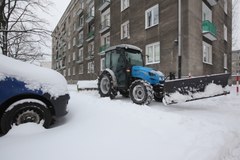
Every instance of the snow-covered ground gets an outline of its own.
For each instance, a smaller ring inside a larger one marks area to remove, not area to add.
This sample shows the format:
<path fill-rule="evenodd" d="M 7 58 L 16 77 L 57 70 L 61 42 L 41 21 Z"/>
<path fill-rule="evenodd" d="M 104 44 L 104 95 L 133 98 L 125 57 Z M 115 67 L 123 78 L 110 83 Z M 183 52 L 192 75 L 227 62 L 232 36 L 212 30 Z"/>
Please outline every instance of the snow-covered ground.
<path fill-rule="evenodd" d="M 240 95 L 236 96 L 234 87 L 231 88 L 232 92 L 230 95 L 180 104 L 165 106 L 161 103 L 153 102 L 148 106 L 141 106 L 133 104 L 129 99 L 120 96 L 113 100 L 106 98 L 100 98 L 97 91 L 90 91 L 76 92 L 76 86 L 69 86 L 71 98 L 69 104 L 69 114 L 65 117 L 59 120 L 53 128 L 47 130 L 38 125 L 32 124 L 26 124 L 15 127 L 5 136 L 0 138 L 0 160 L 17 160 L 21 159 L 28 160 L 110 160 L 240 160 Z"/>

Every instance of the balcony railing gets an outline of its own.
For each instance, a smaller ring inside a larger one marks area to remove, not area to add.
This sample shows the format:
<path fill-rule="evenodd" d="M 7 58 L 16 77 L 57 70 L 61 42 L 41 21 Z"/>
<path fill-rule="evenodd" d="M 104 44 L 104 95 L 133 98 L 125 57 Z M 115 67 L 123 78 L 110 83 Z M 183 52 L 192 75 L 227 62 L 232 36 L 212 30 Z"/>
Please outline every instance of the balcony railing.
<path fill-rule="evenodd" d="M 94 39 L 94 31 L 91 31 L 90 33 L 89 31 L 86 41 L 88 41 L 88 42 Z"/>
<path fill-rule="evenodd" d="M 83 9 L 81 7 L 77 12 L 77 14 L 78 16 L 82 14 L 83 13 Z"/>
<path fill-rule="evenodd" d="M 76 63 L 80 64 L 81 63 L 83 62 L 83 57 L 82 56 L 78 56 L 77 59 Z"/>
<path fill-rule="evenodd" d="M 100 54 L 104 52 L 104 51 L 110 47 L 110 44 L 104 44 L 106 45 L 102 45 L 99 49 Z"/>
<path fill-rule="evenodd" d="M 105 8 L 109 6 L 111 1 L 109 0 L 101 0 L 99 10 L 101 11 L 105 9 Z"/>
<path fill-rule="evenodd" d="M 219 0 L 207 0 L 208 3 L 212 6 L 216 5 L 217 4 Z"/>
<path fill-rule="evenodd" d="M 94 18 L 95 15 L 94 10 L 89 10 L 87 14 L 86 21 L 87 23 L 91 22 Z"/>
<path fill-rule="evenodd" d="M 98 32 L 102 33 L 106 31 L 110 28 L 110 20 L 108 19 L 106 19 L 101 23 L 100 27 L 100 31 Z"/>
<path fill-rule="evenodd" d="M 206 20 L 202 22 L 202 30 L 203 36 L 204 36 L 209 39 L 213 41 L 216 40 L 217 32 L 216 26 L 211 22 L 208 20 Z"/>
<path fill-rule="evenodd" d="M 83 28 L 83 24 L 79 24 L 78 29 L 77 27 L 77 31 L 81 31 Z"/>

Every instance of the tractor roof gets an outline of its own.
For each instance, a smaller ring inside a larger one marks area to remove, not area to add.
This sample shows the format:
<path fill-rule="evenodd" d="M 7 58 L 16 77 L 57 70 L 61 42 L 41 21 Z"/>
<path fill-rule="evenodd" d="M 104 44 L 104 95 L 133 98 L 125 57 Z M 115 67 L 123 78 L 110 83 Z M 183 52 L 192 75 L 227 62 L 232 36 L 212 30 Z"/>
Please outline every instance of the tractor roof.
<path fill-rule="evenodd" d="M 112 46 L 105 51 L 106 52 L 111 50 L 115 50 L 117 48 L 121 48 L 130 49 L 137 50 L 141 52 L 143 52 L 141 51 L 143 50 L 138 47 L 133 45 L 127 44 L 122 44 L 118 45 Z"/>

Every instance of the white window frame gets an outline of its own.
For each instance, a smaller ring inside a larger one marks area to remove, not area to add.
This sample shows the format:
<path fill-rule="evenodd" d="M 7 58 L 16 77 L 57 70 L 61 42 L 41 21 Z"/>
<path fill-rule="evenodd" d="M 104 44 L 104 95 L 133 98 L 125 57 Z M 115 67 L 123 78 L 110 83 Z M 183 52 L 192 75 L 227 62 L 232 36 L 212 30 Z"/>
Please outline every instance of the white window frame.
<path fill-rule="evenodd" d="M 83 48 L 80 48 L 78 54 L 78 61 L 83 62 Z"/>
<path fill-rule="evenodd" d="M 76 75 L 76 67 L 74 65 L 73 70 L 72 76 L 73 74 L 73 76 Z"/>
<path fill-rule="evenodd" d="M 130 29 L 129 20 L 125 22 L 121 25 L 121 39 L 127 39 L 125 38 L 130 39 Z"/>
<path fill-rule="evenodd" d="M 68 68 L 68 76 L 71 76 L 71 68 Z"/>
<path fill-rule="evenodd" d="M 63 76 L 66 77 L 66 69 L 64 69 L 63 72 Z"/>
<path fill-rule="evenodd" d="M 69 40 L 68 45 L 68 50 L 72 49 L 71 48 L 71 42 Z"/>
<path fill-rule="evenodd" d="M 229 0 L 224 0 L 224 11 L 227 15 L 228 9 L 228 2 L 227 1 Z"/>
<path fill-rule="evenodd" d="M 203 63 L 212 65 L 212 45 L 209 44 L 203 41 Z M 204 48 L 204 47 L 208 47 L 206 49 L 209 51 L 205 53 Z M 206 61 L 205 59 L 206 57 Z"/>
<path fill-rule="evenodd" d="M 73 41 L 73 48 L 76 44 L 76 38 L 74 36 Z"/>
<path fill-rule="evenodd" d="M 101 69 L 100 67 L 101 71 L 104 71 L 105 69 L 105 58 L 101 58 L 100 61 L 100 63 L 101 67 L 100 65 Z"/>
<path fill-rule="evenodd" d="M 107 33 L 102 36 L 101 37 L 101 46 L 105 45 L 109 45 L 110 47 L 110 32 Z"/>
<path fill-rule="evenodd" d="M 154 6 L 145 11 L 145 29 L 146 29 L 150 28 L 159 24 L 159 4 L 158 4 Z M 152 17 L 150 21 L 149 18 L 149 14 L 153 16 L 150 17 Z M 150 24 L 147 23 L 151 22 L 150 23 Z M 156 16 L 158 17 L 153 17 Z M 158 13 L 155 13 L 156 12 Z"/>
<path fill-rule="evenodd" d="M 83 74 L 83 66 L 84 68 L 83 64 L 80 64 L 79 67 L 79 74 Z"/>
<path fill-rule="evenodd" d="M 94 61 L 90 61 L 92 62 L 88 62 L 88 73 L 94 73 Z"/>
<path fill-rule="evenodd" d="M 227 64 L 228 58 L 226 53 L 224 53 L 224 69 L 228 69 Z"/>
<path fill-rule="evenodd" d="M 154 64 L 159 63 L 160 63 L 160 57 L 161 53 L 160 46 L 160 42 L 156 42 L 151 44 L 146 45 L 146 53 L 145 51 L 146 55 L 146 65 Z M 159 47 L 159 53 L 157 53 L 156 48 L 157 47 Z M 152 53 L 150 53 L 148 52 L 151 47 L 152 49 Z M 149 59 L 152 55 L 152 61 L 149 61 Z M 159 61 L 157 58 L 157 54 L 159 54 Z"/>
<path fill-rule="evenodd" d="M 71 61 L 71 55 L 68 55 L 68 63 L 72 62 Z"/>
<path fill-rule="evenodd" d="M 130 5 L 129 0 L 121 0 L 121 12 L 128 8 Z"/>
<path fill-rule="evenodd" d="M 225 24 L 224 26 L 224 40 L 227 41 L 228 41 L 228 36 L 227 38 L 228 34 L 228 30 Z"/>
<path fill-rule="evenodd" d="M 203 1 L 202 4 L 202 21 L 208 20 L 208 21 L 212 22 L 212 11 Z"/>
<path fill-rule="evenodd" d="M 73 52 L 73 55 L 72 60 L 75 61 L 76 59 L 76 52 Z"/>

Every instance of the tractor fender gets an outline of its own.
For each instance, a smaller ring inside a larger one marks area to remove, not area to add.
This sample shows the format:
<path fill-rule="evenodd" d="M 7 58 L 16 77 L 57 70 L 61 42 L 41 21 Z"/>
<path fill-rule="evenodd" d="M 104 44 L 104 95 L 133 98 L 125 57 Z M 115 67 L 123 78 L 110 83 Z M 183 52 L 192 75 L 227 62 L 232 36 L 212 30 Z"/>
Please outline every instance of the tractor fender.
<path fill-rule="evenodd" d="M 112 76 L 113 84 L 114 87 L 117 87 L 117 81 L 116 77 L 114 73 L 111 69 L 108 68 L 103 71 L 105 71 L 110 72 L 108 73 Z"/>

